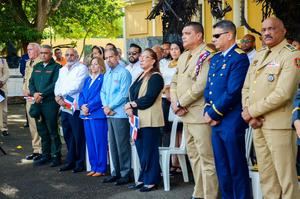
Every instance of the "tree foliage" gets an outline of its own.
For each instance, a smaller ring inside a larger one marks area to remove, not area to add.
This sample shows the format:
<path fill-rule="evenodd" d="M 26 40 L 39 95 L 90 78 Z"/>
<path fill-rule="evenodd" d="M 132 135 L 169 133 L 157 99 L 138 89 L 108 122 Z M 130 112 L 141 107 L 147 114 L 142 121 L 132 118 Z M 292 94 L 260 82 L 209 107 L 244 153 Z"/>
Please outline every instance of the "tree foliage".
<path fill-rule="evenodd" d="M 6 43 L 9 41 L 25 44 L 32 41 L 39 41 L 50 34 L 45 34 L 45 28 L 47 31 L 49 27 L 54 34 L 67 38 L 100 37 L 116 37 L 121 35 L 121 21 L 120 17 L 124 15 L 121 10 L 123 6 L 123 1 L 119 0 L 110 1 L 108 0 L 0 0 L 0 44 Z"/>

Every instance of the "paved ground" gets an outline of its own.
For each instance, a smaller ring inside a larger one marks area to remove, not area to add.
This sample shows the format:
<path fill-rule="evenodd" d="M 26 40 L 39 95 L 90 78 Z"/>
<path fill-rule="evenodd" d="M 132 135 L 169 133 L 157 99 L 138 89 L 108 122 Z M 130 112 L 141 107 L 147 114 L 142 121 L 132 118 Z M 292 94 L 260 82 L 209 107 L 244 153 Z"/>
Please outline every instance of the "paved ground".
<path fill-rule="evenodd" d="M 46 198 L 53 198 L 57 199 L 64 198 L 78 198 L 83 199 L 87 198 L 110 199 L 133 199 L 137 198 L 142 199 L 152 198 L 165 199 L 169 198 L 174 199 L 186 199 L 190 198 L 193 188 L 193 183 L 184 183 L 181 176 L 171 177 L 171 192 L 164 192 L 161 185 L 159 190 L 146 193 L 141 193 L 137 191 L 128 190 L 126 186 L 115 186 L 112 184 L 101 184 L 103 177 L 95 178 L 85 176 L 85 173 L 74 174 L 70 172 L 60 173 L 55 169 L 48 166 L 37 167 L 33 167 L 32 162 L 24 161 L 24 157 L 31 152 L 31 147 L 30 134 L 28 128 L 22 128 L 25 121 L 24 116 L 24 106 L 20 105 L 9 105 L 9 136 L 5 137 L 0 136 L 0 146 L 5 149 L 8 154 L 4 156 L 0 151 L 0 199 L 9 198 L 39 199 Z M 23 146 L 19 150 L 17 146 Z M 65 155 L 65 145 L 63 152 Z"/>

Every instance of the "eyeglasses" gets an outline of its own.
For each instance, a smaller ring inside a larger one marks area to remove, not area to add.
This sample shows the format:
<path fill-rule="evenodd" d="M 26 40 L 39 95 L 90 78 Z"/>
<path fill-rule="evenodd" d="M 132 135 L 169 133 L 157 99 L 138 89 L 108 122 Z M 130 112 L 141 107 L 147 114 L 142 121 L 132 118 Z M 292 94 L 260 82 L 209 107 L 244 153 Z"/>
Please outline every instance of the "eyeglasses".
<path fill-rule="evenodd" d="M 215 34 L 211 35 L 214 36 L 212 37 L 218 39 L 221 35 L 229 33 L 230 32 L 224 32 L 222 33 Z"/>
<path fill-rule="evenodd" d="M 133 55 L 134 56 L 138 54 L 138 52 L 128 52 L 129 57 L 130 56 Z"/>
<path fill-rule="evenodd" d="M 75 56 L 75 54 L 65 54 L 66 57 L 71 56 Z"/>

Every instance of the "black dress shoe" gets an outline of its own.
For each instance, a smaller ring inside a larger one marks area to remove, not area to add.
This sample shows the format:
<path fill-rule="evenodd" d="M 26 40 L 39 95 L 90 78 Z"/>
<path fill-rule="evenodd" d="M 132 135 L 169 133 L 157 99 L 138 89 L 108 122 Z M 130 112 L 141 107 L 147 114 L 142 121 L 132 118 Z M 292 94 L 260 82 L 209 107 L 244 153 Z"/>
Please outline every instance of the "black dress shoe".
<path fill-rule="evenodd" d="M 84 168 L 75 168 L 71 171 L 74 173 L 78 173 L 84 171 Z"/>
<path fill-rule="evenodd" d="M 30 124 L 26 123 L 22 126 L 25 128 L 29 127 L 29 125 Z"/>
<path fill-rule="evenodd" d="M 51 163 L 50 166 L 51 167 L 56 167 L 60 165 L 61 165 L 61 158 L 53 158 Z"/>
<path fill-rule="evenodd" d="M 33 153 L 31 154 L 26 156 L 25 159 L 28 160 L 33 160 L 35 157 L 40 156 L 42 155 L 38 153 Z"/>
<path fill-rule="evenodd" d="M 38 160 L 34 161 L 33 164 L 35 166 L 41 166 L 47 164 L 51 161 L 51 158 L 47 156 L 43 156 Z"/>
<path fill-rule="evenodd" d="M 128 186 L 129 189 L 136 190 L 142 188 L 144 185 L 144 183 L 139 183 L 141 184 L 132 184 Z"/>
<path fill-rule="evenodd" d="M 148 192 L 152 191 L 159 188 L 158 187 L 157 185 L 152 186 L 154 187 L 149 187 L 143 186 L 140 190 L 140 192 Z"/>
<path fill-rule="evenodd" d="M 192 195 L 191 199 L 205 199 L 203 198 L 193 197 Z"/>
<path fill-rule="evenodd" d="M 71 170 L 75 167 L 74 166 L 69 164 L 68 164 L 64 166 L 59 169 L 60 172 Z"/>
<path fill-rule="evenodd" d="M 130 182 L 128 177 L 122 177 L 118 179 L 117 179 L 115 183 L 115 185 L 121 185 L 128 184 Z"/>
<path fill-rule="evenodd" d="M 115 182 L 120 178 L 116 176 L 110 176 L 106 178 L 101 182 L 106 183 L 110 183 Z"/>
<path fill-rule="evenodd" d="M 2 135 L 4 136 L 8 136 L 9 135 L 7 131 L 2 131 Z"/>
<path fill-rule="evenodd" d="M 40 154 L 36 155 L 33 159 L 33 161 L 36 161 L 41 159 L 42 158 L 42 154 Z"/>

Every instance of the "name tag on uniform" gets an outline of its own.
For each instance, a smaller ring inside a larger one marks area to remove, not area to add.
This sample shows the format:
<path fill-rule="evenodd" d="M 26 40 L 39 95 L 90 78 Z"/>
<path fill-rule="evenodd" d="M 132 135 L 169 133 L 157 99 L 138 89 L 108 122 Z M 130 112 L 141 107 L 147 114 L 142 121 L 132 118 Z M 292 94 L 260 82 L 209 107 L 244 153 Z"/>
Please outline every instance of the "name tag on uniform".
<path fill-rule="evenodd" d="M 41 70 L 35 70 L 36 73 L 41 73 Z"/>
<path fill-rule="evenodd" d="M 277 68 L 281 65 L 273 61 L 269 63 L 268 62 L 267 67 L 275 68 Z"/>
<path fill-rule="evenodd" d="M 44 71 L 47 73 L 52 73 L 52 71 Z"/>

